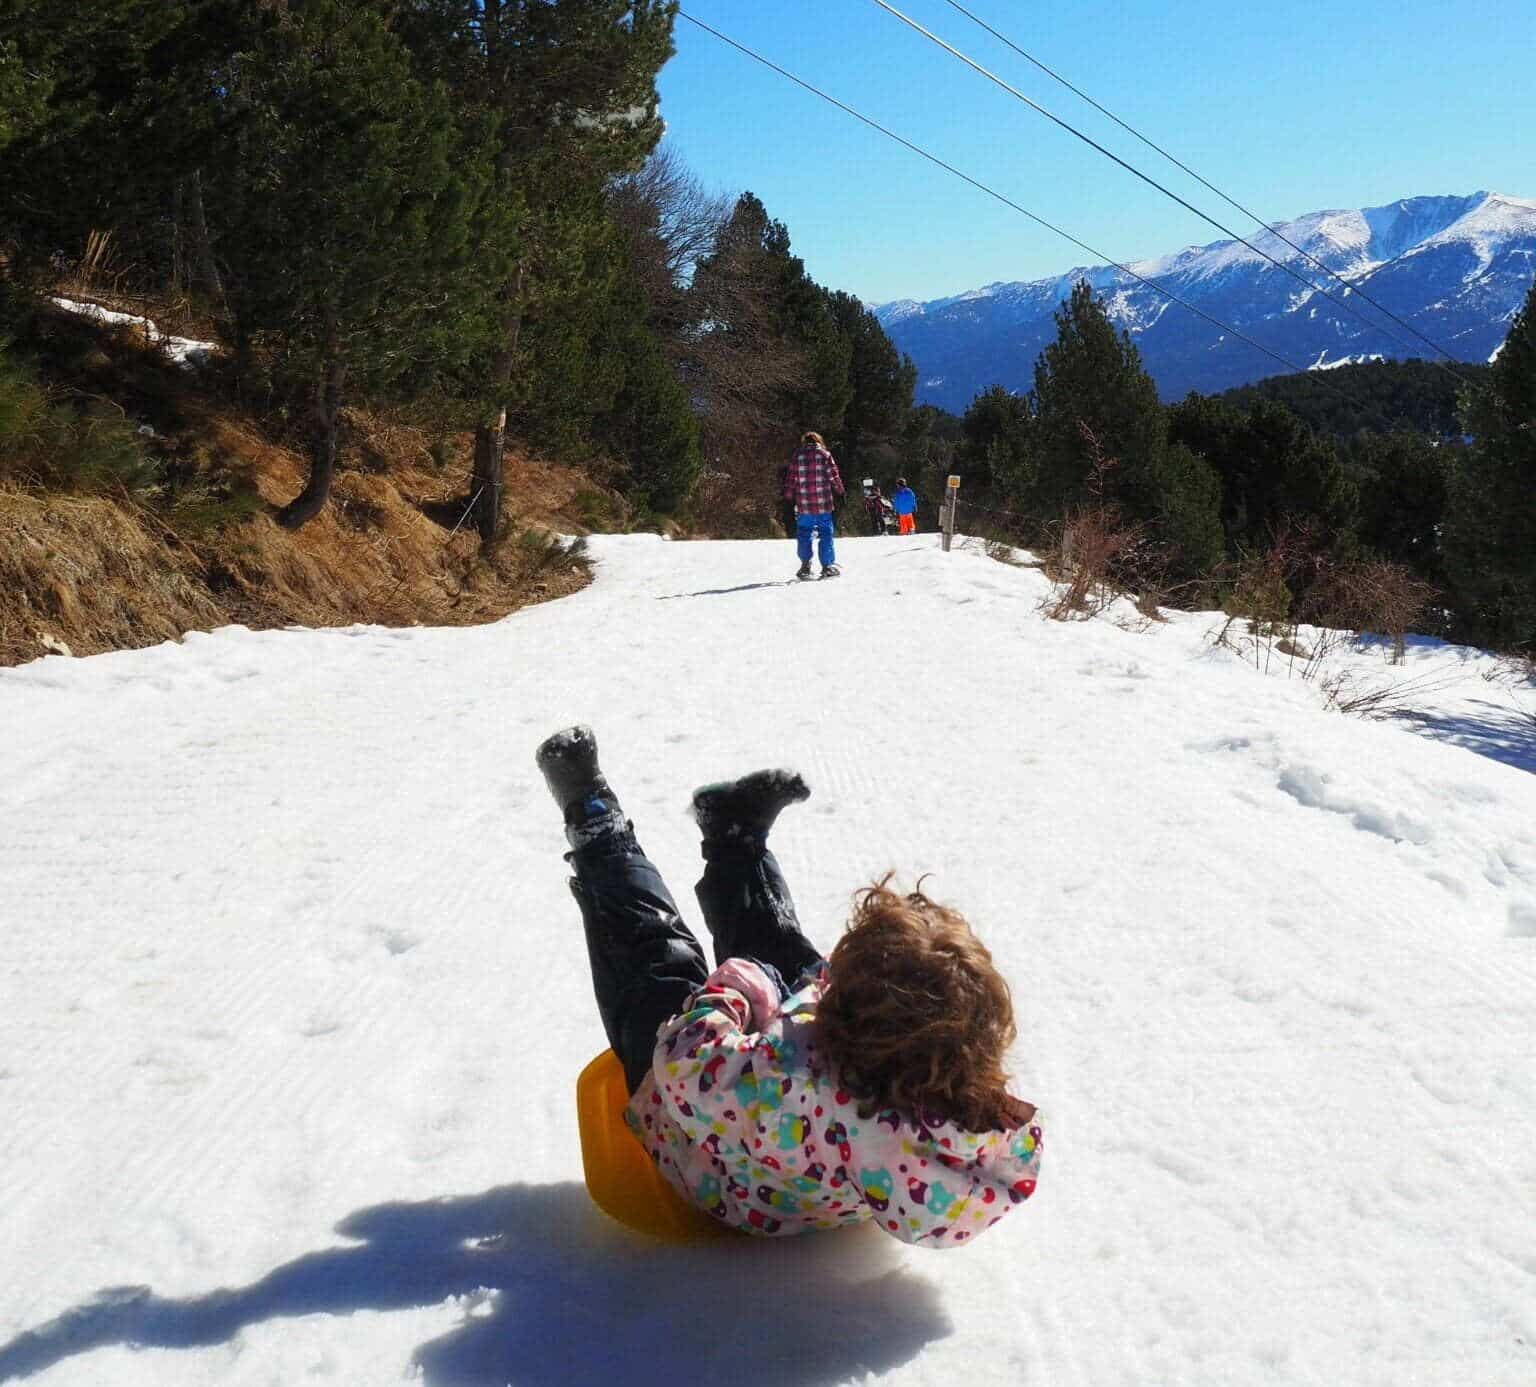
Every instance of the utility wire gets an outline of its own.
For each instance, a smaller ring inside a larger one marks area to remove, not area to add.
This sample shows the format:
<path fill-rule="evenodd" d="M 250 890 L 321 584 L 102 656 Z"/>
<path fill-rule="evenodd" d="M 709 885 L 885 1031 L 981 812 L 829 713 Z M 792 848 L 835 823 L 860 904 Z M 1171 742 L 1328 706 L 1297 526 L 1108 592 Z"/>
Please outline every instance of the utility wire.
<path fill-rule="evenodd" d="M 676 14 L 745 55 L 973 187 L 1071 243 L 1186 310 L 1286 367 L 1289 372 L 1300 373 L 1307 370 L 1149 278 L 1137 273 L 1086 242 L 1041 217 L 1001 193 L 898 134 L 750 48 L 679 8 Z M 1355 398 L 1320 375 L 1319 383 L 1350 405 L 1375 415 L 1392 431 L 1399 427 L 1379 407 Z"/>
<path fill-rule="evenodd" d="M 1360 282 L 1349 280 L 1286 236 L 1283 232 L 1219 188 L 1164 148 L 1143 134 L 956 0 L 945 0 L 949 5 L 1148 147 L 1249 218 L 1367 303 L 1450 361 L 1459 360 L 1417 328 L 1400 318 L 1361 289 Z"/>
<path fill-rule="evenodd" d="M 1133 175 L 1266 260 L 1313 292 L 1322 296 L 1375 331 L 1384 331 L 1381 324 L 1372 322 L 1352 306 L 1311 281 L 1290 265 L 1265 251 L 1248 239 L 1200 209 L 1166 186 L 1134 166 L 1034 100 L 976 61 L 884 0 L 873 0 L 874 4 L 952 55 L 958 60 Z M 1411 347 L 1404 339 L 1398 338 L 1400 345 Z"/>

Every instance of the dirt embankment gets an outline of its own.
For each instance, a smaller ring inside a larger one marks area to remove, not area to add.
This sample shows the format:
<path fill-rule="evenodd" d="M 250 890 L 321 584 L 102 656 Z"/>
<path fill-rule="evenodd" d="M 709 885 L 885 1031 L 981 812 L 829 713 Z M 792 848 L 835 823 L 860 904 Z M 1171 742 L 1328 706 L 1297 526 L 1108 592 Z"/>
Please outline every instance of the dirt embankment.
<path fill-rule="evenodd" d="M 471 443 L 468 435 L 437 435 L 407 423 L 350 411 L 332 499 L 321 515 L 296 532 L 278 526 L 274 513 L 301 490 L 308 471 L 302 454 L 272 438 L 253 415 L 124 333 L 104 332 L 87 358 L 94 379 L 70 383 L 75 392 L 104 395 L 155 432 L 146 442 L 167 460 L 170 483 L 161 491 L 144 494 L 60 490 L 0 481 L 0 665 L 21 663 L 50 653 L 84 655 L 151 644 L 234 622 L 257 628 L 363 623 L 465 625 L 492 621 L 518 608 L 577 590 L 590 579 L 586 565 L 553 540 L 553 532 L 577 533 L 612 501 L 580 471 L 534 458 L 509 445 L 504 536 L 487 556 L 465 517 Z M 242 495 L 248 514 L 221 515 L 219 498 Z"/>

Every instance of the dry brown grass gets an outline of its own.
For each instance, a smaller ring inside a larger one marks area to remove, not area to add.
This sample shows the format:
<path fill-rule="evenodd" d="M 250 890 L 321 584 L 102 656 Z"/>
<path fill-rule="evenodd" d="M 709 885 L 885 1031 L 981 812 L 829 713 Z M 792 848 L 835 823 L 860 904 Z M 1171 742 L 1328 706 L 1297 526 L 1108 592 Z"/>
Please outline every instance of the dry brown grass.
<path fill-rule="evenodd" d="M 12 488 L 0 488 L 0 665 L 18 664 L 64 646 L 75 655 L 152 644 L 227 622 L 209 591 L 197 556 L 157 535 L 126 507 L 99 497 L 36 494 Z"/>
<path fill-rule="evenodd" d="M 205 392 L 187 377 L 170 374 L 165 389 L 174 400 L 180 454 L 218 471 L 220 481 L 250 490 L 264 503 L 258 514 L 201 535 L 179 535 L 154 507 L 126 496 L 69 494 L 16 484 L 0 486 L 0 665 L 20 663 L 65 648 L 76 656 L 147 645 L 234 622 L 263 629 L 288 625 L 468 625 L 491 621 L 523 606 L 576 591 L 589 580 L 585 562 L 549 539 L 551 531 L 585 534 L 579 498 L 594 491 L 587 475 L 508 447 L 505 536 L 488 555 L 464 517 L 471 436 L 434 437 L 402 420 L 350 411 L 332 500 L 320 516 L 295 533 L 276 525 L 274 511 L 300 491 L 307 473 L 303 456 L 269 438 L 254 417 Z M 120 337 L 104 340 L 105 353 L 144 353 Z"/>

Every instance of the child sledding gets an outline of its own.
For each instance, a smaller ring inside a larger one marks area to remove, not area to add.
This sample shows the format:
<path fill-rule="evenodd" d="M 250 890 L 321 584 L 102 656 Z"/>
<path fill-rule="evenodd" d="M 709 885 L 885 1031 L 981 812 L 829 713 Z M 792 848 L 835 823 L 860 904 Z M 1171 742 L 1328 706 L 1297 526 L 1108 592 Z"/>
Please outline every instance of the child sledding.
<path fill-rule="evenodd" d="M 1041 1127 L 1034 1107 L 1008 1095 L 1002 1062 L 1016 1031 L 1008 988 L 962 916 L 916 892 L 900 896 L 883 880 L 859 892 L 847 932 L 825 959 L 801 931 L 791 896 L 767 839 L 780 811 L 810 795 L 804 780 L 791 771 L 767 770 L 695 791 L 692 808 L 701 832 L 705 873 L 695 889 L 717 960 L 713 972 L 603 775 L 591 730 L 575 726 L 545 740 L 536 757 L 563 817 L 599 1013 L 631 1094 L 624 1118 L 671 1188 L 723 1225 L 760 1236 L 787 1235 L 869 1221 L 905 1242 L 941 1249 L 968 1242 L 1034 1193 L 1041 1153 Z"/>

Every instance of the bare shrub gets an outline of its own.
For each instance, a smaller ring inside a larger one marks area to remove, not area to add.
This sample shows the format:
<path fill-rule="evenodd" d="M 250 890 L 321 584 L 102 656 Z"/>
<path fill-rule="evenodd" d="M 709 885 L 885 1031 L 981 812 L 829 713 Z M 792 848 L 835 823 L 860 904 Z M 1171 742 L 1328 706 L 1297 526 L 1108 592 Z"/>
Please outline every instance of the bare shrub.
<path fill-rule="evenodd" d="M 88 233 L 81 256 L 67 267 L 60 280 L 60 287 L 67 296 L 79 298 L 121 293 L 127 270 L 119 263 L 112 230 L 93 230 Z"/>
<path fill-rule="evenodd" d="M 1252 656 L 1256 668 L 1267 669 L 1274 652 L 1285 654 L 1294 660 L 1301 649 L 1291 615 L 1293 599 L 1292 583 L 1298 567 L 1300 546 L 1289 532 L 1278 535 L 1268 550 L 1244 555 L 1231 571 L 1221 606 L 1227 618 L 1213 640 L 1247 657 L 1236 628 L 1245 624 L 1252 643 Z"/>
<path fill-rule="evenodd" d="M 1156 587 L 1145 587 L 1135 598 L 1135 606 L 1138 613 L 1149 621 L 1163 623 L 1169 619 L 1162 614 L 1162 595 Z"/>
<path fill-rule="evenodd" d="M 1055 530 L 1043 557 L 1043 569 L 1056 587 L 1041 606 L 1047 618 L 1054 620 L 1088 619 L 1103 610 L 1133 585 L 1135 574 L 1147 557 L 1146 536 L 1141 526 L 1126 521 L 1115 504 L 1108 499 L 1108 486 L 1119 459 L 1106 456 L 1092 428 L 1081 420 L 1078 427 L 1089 448 L 1092 464 L 1086 484 L 1090 500 L 1070 510 Z"/>
<path fill-rule="evenodd" d="M 729 538 L 758 538 L 777 537 L 783 527 L 772 518 L 778 511 L 773 489 L 767 483 L 773 479 L 766 469 L 749 470 L 746 476 L 707 466 L 700 474 L 686 509 L 687 528 L 696 537 Z"/>
<path fill-rule="evenodd" d="M 1389 716 L 1402 711 L 1416 699 L 1449 683 L 1445 676 L 1389 680 L 1373 679 L 1354 669 L 1332 669 L 1331 658 L 1340 648 L 1373 633 L 1391 638 L 1391 664 L 1404 663 L 1407 634 L 1427 611 L 1436 590 L 1402 565 L 1383 560 L 1336 560 L 1318 545 L 1308 528 L 1285 528 L 1266 551 L 1245 556 L 1227 575 L 1223 607 L 1227 618 L 1212 640 L 1253 659 L 1256 669 L 1269 670 L 1276 655 L 1286 660 L 1286 676 L 1316 683 L 1328 707 L 1359 716 Z M 1238 631 L 1246 626 L 1246 642 Z"/>
<path fill-rule="evenodd" d="M 1454 682 L 1454 677 L 1446 674 L 1428 674 L 1409 679 L 1383 682 L 1380 676 L 1372 678 L 1357 670 L 1345 669 L 1330 672 L 1317 681 L 1326 707 L 1351 715 L 1369 718 L 1387 718 L 1406 714 L 1420 698 L 1447 688 Z"/>
<path fill-rule="evenodd" d="M 1117 583 L 1116 563 L 1137 547 L 1142 537 L 1139 527 L 1124 525 L 1113 507 L 1083 507 L 1063 523 L 1055 567 L 1061 576 L 1056 590 L 1047 601 L 1046 614 L 1055 621 L 1091 617 L 1106 607 L 1123 592 Z"/>
<path fill-rule="evenodd" d="M 1313 624 L 1349 630 L 1360 634 L 1375 633 L 1390 638 L 1392 645 L 1391 664 L 1404 663 L 1407 633 L 1418 623 L 1436 594 L 1433 586 L 1414 575 L 1405 565 L 1384 560 L 1366 560 L 1346 563 L 1322 565 L 1306 599 L 1307 616 Z"/>

